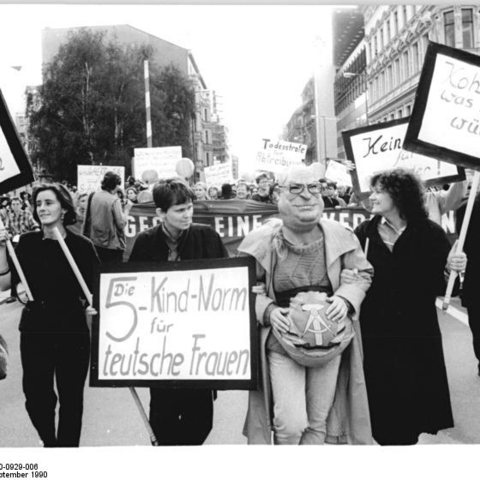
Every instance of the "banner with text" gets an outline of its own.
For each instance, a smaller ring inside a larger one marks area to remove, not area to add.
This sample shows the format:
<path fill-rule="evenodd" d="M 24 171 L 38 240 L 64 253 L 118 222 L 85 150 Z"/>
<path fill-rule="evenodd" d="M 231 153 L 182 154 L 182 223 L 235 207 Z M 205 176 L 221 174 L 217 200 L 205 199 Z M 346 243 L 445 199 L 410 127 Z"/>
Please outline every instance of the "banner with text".
<path fill-rule="evenodd" d="M 220 186 L 225 183 L 231 183 L 233 178 L 232 169 L 232 161 L 227 162 L 218 164 L 207 167 L 204 167 L 205 181 L 209 186 L 211 185 Z"/>
<path fill-rule="evenodd" d="M 95 386 L 140 386 L 230 389 L 255 389 L 257 385 L 257 329 L 252 288 L 256 283 L 254 258 L 238 258 L 158 263 L 137 263 L 100 266 L 95 289 L 95 305 L 98 315 L 94 322 L 93 349 L 90 385 Z"/>
<path fill-rule="evenodd" d="M 278 140 L 279 141 L 274 141 L 267 139 L 262 139 L 261 147 L 257 153 L 254 165 L 254 169 L 258 171 L 267 171 L 276 173 L 280 173 L 287 167 L 294 164 L 300 164 L 305 158 L 308 145 Z"/>
<path fill-rule="evenodd" d="M 0 89 L 0 194 L 6 193 L 30 183 L 34 181 L 33 171 L 25 151 L 23 147 L 14 123 L 9 111 L 3 94 Z"/>
<path fill-rule="evenodd" d="M 404 138 L 408 127 L 408 118 L 404 118 L 348 131 L 342 133 L 347 157 L 354 162 L 355 168 L 352 172 L 352 180 L 355 191 L 359 197 L 363 199 L 370 195 L 370 180 L 373 175 L 386 170 L 397 168 L 403 168 L 412 170 L 428 185 L 441 184 L 465 180 L 465 175 L 463 169 L 451 164 L 418 154 L 414 154 L 403 149 Z"/>
<path fill-rule="evenodd" d="M 347 167 L 341 163 L 333 159 L 329 159 L 325 173 L 324 177 L 339 184 L 347 186 L 352 186 L 351 174 Z"/>
<path fill-rule="evenodd" d="M 410 122 L 406 136 L 404 148 L 410 151 L 434 157 L 443 161 L 469 168 L 480 170 L 480 155 L 479 151 L 480 131 L 480 57 L 475 54 L 431 42 L 428 46 Z"/>
<path fill-rule="evenodd" d="M 101 183 L 106 172 L 111 171 L 117 174 L 121 177 L 121 181 L 122 189 L 125 182 L 125 167 L 121 166 L 77 165 L 77 187 L 79 193 L 89 193 L 99 191 L 101 188 Z"/>
<path fill-rule="evenodd" d="M 138 148 L 134 149 L 133 169 L 134 177 L 148 184 L 153 184 L 160 179 L 165 179 L 177 176 L 176 167 L 177 162 L 182 159 L 182 146 L 172 146 L 170 147 Z"/>

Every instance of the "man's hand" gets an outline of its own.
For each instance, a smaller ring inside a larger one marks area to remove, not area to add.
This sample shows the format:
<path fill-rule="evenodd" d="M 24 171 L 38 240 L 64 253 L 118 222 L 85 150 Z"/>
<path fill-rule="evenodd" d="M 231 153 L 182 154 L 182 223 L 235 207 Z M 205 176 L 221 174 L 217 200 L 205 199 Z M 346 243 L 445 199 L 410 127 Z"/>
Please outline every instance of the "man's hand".
<path fill-rule="evenodd" d="M 272 327 L 276 332 L 280 334 L 284 334 L 288 332 L 290 325 L 290 321 L 287 317 L 289 312 L 289 308 L 276 307 L 278 308 L 273 309 L 270 315 L 270 323 Z"/>
<path fill-rule="evenodd" d="M 325 312 L 329 320 L 336 322 L 343 320 L 347 316 L 348 312 L 348 306 L 345 300 L 342 298 L 334 295 L 334 296 L 327 298 L 326 301 L 331 304 Z"/>

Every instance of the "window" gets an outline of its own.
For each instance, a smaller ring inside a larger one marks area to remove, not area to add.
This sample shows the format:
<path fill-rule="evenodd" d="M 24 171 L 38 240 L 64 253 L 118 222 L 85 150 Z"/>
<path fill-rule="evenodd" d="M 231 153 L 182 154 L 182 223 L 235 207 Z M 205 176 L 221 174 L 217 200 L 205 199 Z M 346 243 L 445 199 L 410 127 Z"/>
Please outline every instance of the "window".
<path fill-rule="evenodd" d="M 405 4 L 402 8 L 403 8 L 403 12 L 404 24 L 405 25 L 407 24 L 409 19 L 407 7 Z"/>
<path fill-rule="evenodd" d="M 204 121 L 208 121 L 208 109 L 206 108 L 204 108 Z"/>
<path fill-rule="evenodd" d="M 384 36 L 384 31 L 382 27 L 379 32 L 379 47 L 380 51 L 383 51 L 384 45 L 384 39 L 383 34 Z"/>
<path fill-rule="evenodd" d="M 403 81 L 403 72 L 400 65 L 400 60 L 398 57 L 395 61 L 395 71 L 398 84 L 401 84 Z"/>
<path fill-rule="evenodd" d="M 419 69 L 419 47 L 418 42 L 413 45 L 412 50 L 412 73 L 416 73 Z"/>
<path fill-rule="evenodd" d="M 205 130 L 205 143 L 207 144 L 211 143 L 209 141 L 209 131 L 207 130 Z"/>
<path fill-rule="evenodd" d="M 408 50 L 404 52 L 402 56 L 403 58 L 403 70 L 405 75 L 404 79 L 407 80 L 410 76 L 409 54 Z"/>
<path fill-rule="evenodd" d="M 390 115 L 390 120 L 394 120 L 395 119 L 395 115 L 396 114 L 392 113 Z"/>
<path fill-rule="evenodd" d="M 394 27 L 395 35 L 399 33 L 399 28 L 398 15 L 398 11 L 395 11 L 394 14 Z"/>
<path fill-rule="evenodd" d="M 392 36 L 391 35 L 391 23 L 389 18 L 386 23 L 386 27 L 387 43 L 391 40 Z"/>
<path fill-rule="evenodd" d="M 445 39 L 444 43 L 448 46 L 455 47 L 455 28 L 454 15 L 453 11 L 444 13 L 444 29 Z"/>
<path fill-rule="evenodd" d="M 390 65 L 387 70 L 388 74 L 388 79 L 389 89 L 393 89 L 395 86 L 393 73 L 393 69 L 391 65 Z"/>
<path fill-rule="evenodd" d="M 375 36 L 373 40 L 374 42 L 374 55 L 375 57 L 378 53 L 377 41 L 377 37 Z"/>
<path fill-rule="evenodd" d="M 406 108 L 406 116 L 410 116 L 411 114 L 411 105 L 407 105 Z"/>
<path fill-rule="evenodd" d="M 473 31 L 473 13 L 472 9 L 462 9 L 462 32 L 463 48 L 474 48 Z"/>
<path fill-rule="evenodd" d="M 397 113 L 397 118 L 401 119 L 403 114 L 402 109 L 399 109 Z"/>
<path fill-rule="evenodd" d="M 210 156 L 209 152 L 205 152 L 206 158 L 206 165 L 210 165 Z"/>

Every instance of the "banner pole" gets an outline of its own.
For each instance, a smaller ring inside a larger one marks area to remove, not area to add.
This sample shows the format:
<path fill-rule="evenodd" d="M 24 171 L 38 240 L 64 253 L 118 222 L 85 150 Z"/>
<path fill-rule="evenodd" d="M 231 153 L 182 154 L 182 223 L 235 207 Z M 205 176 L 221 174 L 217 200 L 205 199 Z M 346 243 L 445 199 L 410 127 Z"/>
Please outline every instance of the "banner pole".
<path fill-rule="evenodd" d="M 92 306 L 93 296 L 89 290 L 78 267 L 61 234 L 56 226 L 53 230 L 56 237 L 83 291 L 88 301 L 90 306 Z M 150 424 L 140 401 L 134 387 L 129 387 L 130 391 L 132 395 L 149 434 L 152 444 L 156 446 L 158 444 Z"/>
<path fill-rule="evenodd" d="M 7 249 L 12 260 L 14 264 L 21 281 L 25 289 L 26 294 L 29 301 L 33 301 L 33 296 L 30 289 L 23 271 L 20 264 L 14 248 L 10 240 L 7 240 L 6 243 Z M 0 217 L 0 227 L 5 227 L 2 220 Z"/>
<path fill-rule="evenodd" d="M 460 253 L 462 252 L 471 216 L 480 179 L 480 171 L 475 171 L 470 192 L 460 233 L 456 249 L 456 253 Z M 444 299 L 442 305 L 442 310 L 446 311 L 449 305 L 457 273 L 456 271 L 451 271 L 450 274 Z"/>

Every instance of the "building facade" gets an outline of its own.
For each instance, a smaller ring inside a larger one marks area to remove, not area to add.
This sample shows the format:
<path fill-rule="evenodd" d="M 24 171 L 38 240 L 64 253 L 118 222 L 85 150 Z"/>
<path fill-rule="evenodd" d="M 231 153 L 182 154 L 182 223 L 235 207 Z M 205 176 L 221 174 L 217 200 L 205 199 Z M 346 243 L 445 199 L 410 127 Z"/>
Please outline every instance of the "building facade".
<path fill-rule="evenodd" d="M 104 32 L 106 39 L 114 39 L 121 43 L 131 45 L 147 45 L 152 47 L 152 61 L 161 68 L 173 64 L 185 75 L 191 79 L 195 94 L 196 107 L 195 118 L 192 118 L 191 127 L 192 159 L 195 165 L 195 182 L 203 178 L 203 168 L 213 164 L 214 158 L 214 151 L 212 139 L 212 129 L 221 127 L 212 110 L 211 90 L 209 91 L 192 54 L 189 50 L 176 45 L 129 25 L 114 25 L 87 27 L 94 32 Z M 42 63 L 45 64 L 50 62 L 58 52 L 61 44 L 66 42 L 70 34 L 82 28 L 47 28 L 42 30 Z M 228 150 L 228 145 L 223 145 L 224 150 Z M 226 135 L 222 137 L 227 142 Z"/>

